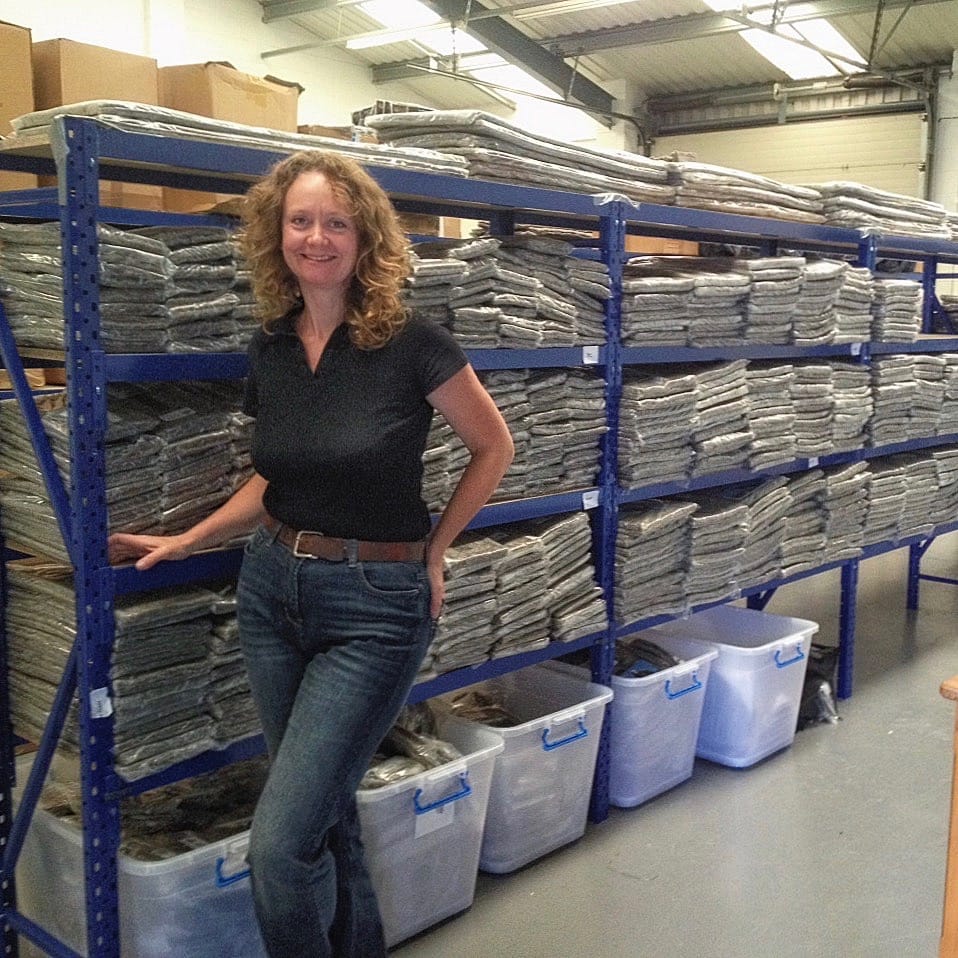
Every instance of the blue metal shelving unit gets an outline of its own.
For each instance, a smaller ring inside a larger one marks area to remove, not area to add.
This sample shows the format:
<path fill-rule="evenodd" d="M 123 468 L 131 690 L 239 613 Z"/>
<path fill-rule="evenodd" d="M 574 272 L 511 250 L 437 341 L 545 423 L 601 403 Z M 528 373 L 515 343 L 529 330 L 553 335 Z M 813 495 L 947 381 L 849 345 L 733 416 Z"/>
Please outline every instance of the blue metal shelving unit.
<path fill-rule="evenodd" d="M 0 357 L 11 373 L 75 570 L 77 638 L 17 816 L 12 818 L 7 787 L 0 791 L 3 907 L 7 946 L 15 949 L 18 932 L 56 956 L 76 954 L 16 911 L 13 868 L 74 690 L 79 690 L 88 946 L 90 958 L 119 958 L 116 856 L 120 798 L 236 761 L 263 749 L 258 736 L 130 784 L 113 772 L 109 667 L 113 636 L 113 602 L 117 595 L 236 575 L 241 557 L 238 548 L 205 553 L 143 573 L 109 566 L 105 548 L 107 527 L 103 442 L 106 430 L 106 386 L 111 382 L 241 378 L 245 372 L 245 355 L 121 355 L 104 353 L 99 340 L 96 229 L 98 223 L 197 222 L 196 217 L 103 209 L 97 206 L 100 177 L 213 191 L 242 190 L 283 154 L 273 151 L 116 130 L 90 119 L 63 116 L 53 125 L 52 152 L 59 160 L 0 153 L 0 167 L 59 174 L 60 191 L 26 191 L 0 198 L 0 215 L 58 218 L 62 227 L 65 295 L 69 308 L 65 356 L 73 470 L 67 489 L 60 479 L 22 373 L 22 363 L 0 308 Z M 476 369 L 595 367 L 605 376 L 608 433 L 603 437 L 597 487 L 488 505 L 471 524 L 475 528 L 581 510 L 592 511 L 597 578 L 606 596 L 608 628 L 594 635 L 448 673 L 415 686 L 412 702 L 575 650 L 591 648 L 593 677 L 609 682 L 616 638 L 658 623 L 667 616 L 620 623 L 614 606 L 615 544 L 620 507 L 630 502 L 925 447 L 958 443 L 956 435 L 797 461 L 754 473 L 742 470 L 635 489 L 620 488 L 617 481 L 618 416 L 624 366 L 740 358 L 845 357 L 862 362 L 881 353 L 958 350 L 958 338 L 933 337 L 916 344 L 852 344 L 806 348 L 748 345 L 710 349 L 623 348 L 619 342 L 621 282 L 627 232 L 751 245 L 768 254 L 791 248 L 831 251 L 873 268 L 878 256 L 922 261 L 929 291 L 940 263 L 958 263 L 958 245 L 737 215 L 611 200 L 599 206 L 592 196 L 395 169 L 369 167 L 400 210 L 487 219 L 494 234 L 509 234 L 519 224 L 564 226 L 596 232 L 599 238 L 580 252 L 608 263 L 612 284 L 603 346 L 530 350 L 480 349 L 467 351 Z M 859 561 L 892 548 L 911 548 L 910 600 L 917 601 L 920 556 L 928 537 L 915 542 L 889 543 L 867 549 L 863 556 L 750 588 L 735 596 L 761 608 L 778 587 L 837 567 L 842 575 L 840 695 L 851 694 L 855 596 Z M 608 732 L 615 715 L 610 705 L 600 745 L 591 812 L 595 822 L 608 813 Z M 8 717 L 0 717 L 0 758 L 9 783 L 13 769 Z M 5 651 L 0 614 L 0 670 Z M 958 523 L 934 531 L 938 535 L 958 529 Z"/>

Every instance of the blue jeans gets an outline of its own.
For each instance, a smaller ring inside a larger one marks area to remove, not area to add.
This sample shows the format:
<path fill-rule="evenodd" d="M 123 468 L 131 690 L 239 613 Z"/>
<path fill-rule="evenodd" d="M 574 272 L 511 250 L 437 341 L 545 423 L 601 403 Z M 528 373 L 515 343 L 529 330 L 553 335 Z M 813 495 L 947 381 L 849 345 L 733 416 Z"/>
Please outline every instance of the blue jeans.
<path fill-rule="evenodd" d="M 385 954 L 381 917 L 363 857 L 355 799 L 357 785 L 408 695 L 435 629 L 429 614 L 430 590 L 423 563 L 330 561 L 296 557 L 263 527 L 248 542 L 238 584 L 238 623 L 252 691 L 261 718 L 270 759 L 270 772 L 253 819 L 248 855 L 257 917 L 269 958 L 382 958 Z"/>

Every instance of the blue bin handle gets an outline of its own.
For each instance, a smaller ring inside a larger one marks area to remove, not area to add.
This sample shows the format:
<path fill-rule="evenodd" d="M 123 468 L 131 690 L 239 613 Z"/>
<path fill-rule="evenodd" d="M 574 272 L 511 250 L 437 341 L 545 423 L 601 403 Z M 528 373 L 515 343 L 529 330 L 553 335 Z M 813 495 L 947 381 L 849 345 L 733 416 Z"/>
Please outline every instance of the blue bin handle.
<path fill-rule="evenodd" d="M 580 716 L 578 719 L 578 731 L 564 738 L 551 742 L 547 741 L 550 732 L 549 728 L 544 729 L 541 736 L 544 750 L 549 751 L 556 749 L 577 740 L 587 736 L 589 734 L 584 722 L 584 718 Z"/>
<path fill-rule="evenodd" d="M 222 872 L 227 860 L 223 857 L 218 857 L 216 861 L 215 872 L 216 876 L 215 881 L 216 887 L 221 888 L 228 887 L 245 879 L 250 876 L 250 869 L 246 868 L 234 874 L 226 875 Z"/>
<path fill-rule="evenodd" d="M 468 772 L 463 772 L 459 774 L 460 789 L 456 792 L 426 805 L 420 805 L 419 799 L 423 792 L 423 788 L 417 788 L 413 796 L 415 815 L 421 815 L 451 803 L 467 797 L 472 794 L 472 789 L 468 781 Z"/>
<path fill-rule="evenodd" d="M 775 664 L 777 668 L 782 669 L 799 662 L 806 658 L 801 646 L 797 646 L 795 655 L 788 659 L 782 660 L 781 655 L 782 649 L 776 649 L 774 656 Z"/>
<path fill-rule="evenodd" d="M 666 696 L 669 700 L 673 700 L 702 688 L 704 684 L 697 679 L 697 674 L 693 672 L 691 678 L 691 684 L 684 688 L 676 692 L 671 692 L 671 679 L 666 680 L 664 688 Z"/>

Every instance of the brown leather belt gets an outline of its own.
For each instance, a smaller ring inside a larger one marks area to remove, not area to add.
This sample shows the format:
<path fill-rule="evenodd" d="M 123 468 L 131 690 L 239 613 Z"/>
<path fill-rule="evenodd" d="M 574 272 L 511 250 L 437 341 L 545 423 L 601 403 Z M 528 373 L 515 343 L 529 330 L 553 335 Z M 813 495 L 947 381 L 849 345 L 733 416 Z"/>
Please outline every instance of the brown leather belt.
<path fill-rule="evenodd" d="M 271 531 L 276 533 L 275 539 L 288 548 L 295 556 L 303 558 L 319 558 L 331 561 L 347 560 L 354 549 L 357 561 L 382 561 L 423 562 L 425 557 L 425 540 L 398 542 L 382 542 L 331 537 L 318 532 L 294 529 L 269 516 L 263 524 Z"/>

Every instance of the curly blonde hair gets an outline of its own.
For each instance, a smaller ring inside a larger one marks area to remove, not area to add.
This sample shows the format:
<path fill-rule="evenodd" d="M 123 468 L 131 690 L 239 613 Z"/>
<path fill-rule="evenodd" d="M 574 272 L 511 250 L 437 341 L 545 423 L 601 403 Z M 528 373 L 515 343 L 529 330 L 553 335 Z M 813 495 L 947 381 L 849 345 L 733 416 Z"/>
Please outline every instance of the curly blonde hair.
<path fill-rule="evenodd" d="M 358 253 L 354 276 L 347 294 L 346 321 L 352 342 L 363 350 L 383 347 L 406 323 L 408 315 L 401 297 L 402 284 L 410 271 L 407 241 L 390 200 L 378 183 L 354 160 L 332 151 L 301 151 L 281 160 L 248 191 L 243 207 L 240 245 L 250 270 L 257 315 L 266 330 L 302 302 L 298 284 L 285 261 L 282 250 L 283 210 L 287 191 L 299 175 L 312 171 L 324 174 L 353 217 L 358 231 Z"/>

